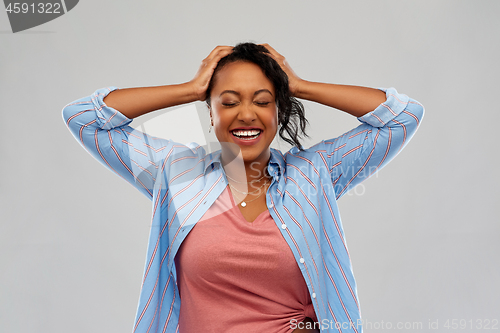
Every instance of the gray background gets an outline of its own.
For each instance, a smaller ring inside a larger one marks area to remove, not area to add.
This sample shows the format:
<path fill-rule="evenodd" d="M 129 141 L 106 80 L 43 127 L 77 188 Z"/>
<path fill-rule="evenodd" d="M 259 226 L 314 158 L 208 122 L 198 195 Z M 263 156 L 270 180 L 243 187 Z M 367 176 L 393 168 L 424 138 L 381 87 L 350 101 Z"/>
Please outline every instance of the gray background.
<path fill-rule="evenodd" d="M 134 1 L 86 0 L 62 17 L 22 33 L 12 34 L 5 11 L 0 13 L 0 110 L 1 114 L 0 167 L 1 213 L 0 236 L 0 325 L 2 332 L 123 332 L 132 331 L 145 258 L 151 212 L 150 201 L 90 157 L 72 137 L 61 119 L 61 107 L 104 86 L 132 87 L 179 83 L 192 79 L 200 62 L 217 45 L 244 41 L 267 42 L 286 57 L 298 75 L 309 80 L 379 87 L 393 86 L 424 104 L 427 111 L 422 126 L 405 150 L 381 172 L 339 202 L 357 283 L 363 317 L 376 327 L 365 331 L 384 331 L 380 325 L 403 323 L 422 322 L 422 329 L 409 331 L 429 332 L 428 323 L 438 321 L 441 332 L 447 319 L 467 320 L 467 328 L 460 332 L 479 332 L 469 326 L 486 325 L 486 320 L 500 320 L 499 211 L 498 139 L 495 130 L 498 117 L 500 1 L 199 1 Z M 310 124 L 308 144 L 339 135 L 358 124 L 356 118 L 313 103 L 305 103 Z M 177 131 L 189 130 L 189 124 L 178 124 Z"/>

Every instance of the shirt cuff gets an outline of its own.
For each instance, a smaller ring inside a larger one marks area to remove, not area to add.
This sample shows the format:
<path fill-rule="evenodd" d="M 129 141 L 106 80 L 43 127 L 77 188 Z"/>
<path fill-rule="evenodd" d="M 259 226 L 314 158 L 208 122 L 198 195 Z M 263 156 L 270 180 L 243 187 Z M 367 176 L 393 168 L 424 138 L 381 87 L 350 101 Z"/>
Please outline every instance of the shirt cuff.
<path fill-rule="evenodd" d="M 393 119 L 401 113 L 406 107 L 409 101 L 409 97 L 406 95 L 398 93 L 395 88 L 378 88 L 386 93 L 386 101 L 379 105 L 375 110 L 368 113 L 361 117 L 358 117 L 358 120 L 364 123 L 366 123 L 374 127 L 382 127 L 386 125 L 389 121 Z"/>
<path fill-rule="evenodd" d="M 97 123 L 100 128 L 109 130 L 110 129 L 130 124 L 133 120 L 128 118 L 119 111 L 107 106 L 104 102 L 103 99 L 111 92 L 118 89 L 117 87 L 111 86 L 110 87 L 102 88 L 97 90 L 91 95 L 91 99 L 95 109 L 97 116 Z"/>

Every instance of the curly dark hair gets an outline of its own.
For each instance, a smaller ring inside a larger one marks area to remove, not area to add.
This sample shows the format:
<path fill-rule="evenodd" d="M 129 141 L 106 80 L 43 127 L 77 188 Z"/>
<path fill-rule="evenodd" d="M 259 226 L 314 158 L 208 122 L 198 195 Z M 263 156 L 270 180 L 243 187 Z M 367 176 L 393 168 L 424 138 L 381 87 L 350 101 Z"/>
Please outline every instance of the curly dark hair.
<path fill-rule="evenodd" d="M 233 52 L 220 60 L 213 74 L 206 92 L 206 102 L 210 107 L 210 94 L 216 79 L 216 74 L 227 64 L 240 61 L 253 63 L 259 66 L 263 71 L 266 76 L 272 83 L 276 92 L 276 100 L 278 112 L 279 136 L 286 142 L 302 150 L 300 139 L 307 136 L 305 129 L 308 122 L 305 116 L 305 110 L 303 104 L 291 95 L 289 88 L 289 83 L 287 74 L 283 71 L 278 63 L 269 55 L 270 53 L 264 46 L 246 42 L 237 45 L 233 48 Z"/>

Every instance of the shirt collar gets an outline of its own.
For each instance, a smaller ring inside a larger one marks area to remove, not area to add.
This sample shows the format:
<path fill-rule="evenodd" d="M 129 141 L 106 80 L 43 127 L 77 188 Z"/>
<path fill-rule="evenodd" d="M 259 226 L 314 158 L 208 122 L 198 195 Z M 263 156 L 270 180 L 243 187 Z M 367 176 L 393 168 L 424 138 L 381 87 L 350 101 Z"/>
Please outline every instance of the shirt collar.
<path fill-rule="evenodd" d="M 284 158 L 281 152 L 275 149 L 271 148 L 271 156 L 268 168 L 270 175 L 274 176 L 274 175 L 278 176 L 283 173 L 283 172 L 285 168 L 285 163 Z"/>
<path fill-rule="evenodd" d="M 205 156 L 205 167 L 204 172 L 206 173 L 209 168 L 210 166 L 212 170 L 216 168 L 216 166 L 220 166 L 221 162 L 220 157 L 221 153 L 220 149 L 219 151 L 216 151 Z"/>

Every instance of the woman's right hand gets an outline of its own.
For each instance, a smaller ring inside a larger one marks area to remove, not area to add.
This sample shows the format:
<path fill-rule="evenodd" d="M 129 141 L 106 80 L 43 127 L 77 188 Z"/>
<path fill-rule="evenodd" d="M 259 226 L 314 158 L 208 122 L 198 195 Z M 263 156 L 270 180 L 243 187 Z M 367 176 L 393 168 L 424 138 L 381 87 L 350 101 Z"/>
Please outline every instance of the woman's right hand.
<path fill-rule="evenodd" d="M 215 69 L 219 61 L 224 57 L 228 55 L 232 52 L 233 48 L 232 46 L 217 46 L 202 62 L 195 76 L 189 83 L 191 85 L 197 100 L 205 101 L 206 97 L 206 92 L 211 79 Z"/>
<path fill-rule="evenodd" d="M 217 46 L 203 61 L 198 71 L 192 80 L 182 84 L 135 88 L 130 88 L 115 90 L 105 97 L 104 102 L 110 107 L 120 111 L 124 115 L 128 118 L 132 119 L 152 111 L 193 102 L 199 100 L 204 101 L 206 97 L 206 90 L 219 60 L 232 52 L 233 47 L 229 46 Z"/>

